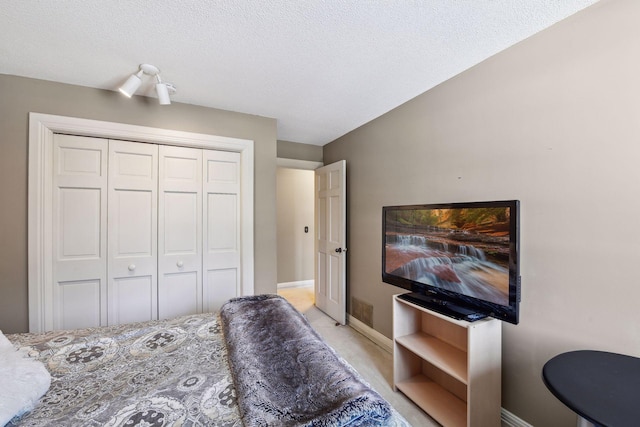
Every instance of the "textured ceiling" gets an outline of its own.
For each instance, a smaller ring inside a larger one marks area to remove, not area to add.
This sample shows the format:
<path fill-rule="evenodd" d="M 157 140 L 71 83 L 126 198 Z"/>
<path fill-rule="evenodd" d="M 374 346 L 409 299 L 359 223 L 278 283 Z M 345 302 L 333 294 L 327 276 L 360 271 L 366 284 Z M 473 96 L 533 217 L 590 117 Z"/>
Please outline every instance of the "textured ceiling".
<path fill-rule="evenodd" d="M 0 0 L 0 74 L 16 75 L 111 90 L 116 90 L 141 62 L 160 67 L 162 78 L 178 87 L 174 101 L 276 118 L 278 122 L 278 139 L 320 145 L 326 144 L 483 60 L 593 3 L 598 0 L 199 0 Z"/>

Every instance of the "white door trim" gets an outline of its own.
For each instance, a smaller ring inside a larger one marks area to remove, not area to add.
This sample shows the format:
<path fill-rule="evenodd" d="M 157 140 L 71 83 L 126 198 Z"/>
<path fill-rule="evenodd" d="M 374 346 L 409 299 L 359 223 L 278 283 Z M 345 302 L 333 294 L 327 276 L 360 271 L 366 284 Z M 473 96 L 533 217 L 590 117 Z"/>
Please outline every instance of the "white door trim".
<path fill-rule="evenodd" d="M 202 148 L 238 152 L 241 156 L 241 199 L 242 207 L 241 242 L 242 246 L 241 267 L 241 296 L 254 294 L 254 142 L 250 140 L 171 130 L 141 126 L 37 113 L 29 113 L 29 164 L 28 187 L 28 261 L 29 327 L 30 332 L 44 331 L 45 317 L 52 313 L 43 313 L 45 288 L 52 277 L 52 262 L 50 258 L 52 241 L 52 221 L 50 208 L 52 200 L 50 181 L 52 162 L 53 134 L 58 133 L 170 145 Z"/>
<path fill-rule="evenodd" d="M 284 158 L 277 158 L 276 163 L 278 168 L 282 167 L 283 168 L 295 169 L 306 170 L 314 170 L 325 165 L 321 162 L 301 160 Z"/>

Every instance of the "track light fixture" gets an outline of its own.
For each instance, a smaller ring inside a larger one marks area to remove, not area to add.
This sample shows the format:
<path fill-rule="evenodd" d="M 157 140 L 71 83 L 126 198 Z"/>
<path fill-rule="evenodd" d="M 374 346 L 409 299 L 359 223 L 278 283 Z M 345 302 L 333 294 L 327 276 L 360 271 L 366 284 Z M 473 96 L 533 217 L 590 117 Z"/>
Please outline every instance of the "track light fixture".
<path fill-rule="evenodd" d="M 130 76 L 124 84 L 119 89 L 119 91 L 128 97 L 132 96 L 142 84 L 142 78 L 144 74 L 156 77 L 157 82 L 155 86 L 156 87 L 156 91 L 160 105 L 167 105 L 171 104 L 170 95 L 176 92 L 175 86 L 170 83 L 162 82 L 159 69 L 153 65 L 147 64 L 141 64 L 138 71 Z"/>

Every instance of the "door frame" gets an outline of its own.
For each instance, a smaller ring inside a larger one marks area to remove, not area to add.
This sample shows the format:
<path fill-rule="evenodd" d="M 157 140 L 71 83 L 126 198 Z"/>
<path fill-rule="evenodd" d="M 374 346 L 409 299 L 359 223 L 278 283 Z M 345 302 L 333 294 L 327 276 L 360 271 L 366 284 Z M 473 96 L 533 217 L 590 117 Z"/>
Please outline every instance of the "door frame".
<path fill-rule="evenodd" d="M 50 257 L 52 245 L 52 227 L 51 208 L 52 198 L 50 180 L 53 155 L 53 133 L 63 133 L 83 136 L 125 140 L 139 142 L 237 152 L 241 155 L 241 273 L 241 295 L 253 295 L 254 289 L 254 141 L 250 140 L 102 121 L 30 112 L 29 117 L 28 203 L 28 284 L 29 332 L 44 331 L 45 320 L 51 320 L 52 313 L 43 313 L 45 293 L 51 290 L 51 286 L 47 286 L 52 279 L 52 261 Z"/>
<path fill-rule="evenodd" d="M 277 169 L 282 168 L 288 169 L 313 171 L 318 168 L 324 166 L 324 162 L 316 161 L 304 160 L 284 158 L 278 157 L 276 160 Z M 314 289 L 313 293 L 315 298 L 316 289 L 315 278 L 315 271 L 314 274 L 314 279 L 311 280 Z M 316 255 L 315 250 L 315 242 L 314 244 L 314 252 L 311 256 L 315 259 Z M 278 183 L 277 181 L 276 186 L 277 191 L 281 191 L 278 187 Z M 294 286 L 299 286 L 299 282 L 290 282 L 297 285 Z M 281 289 L 279 282 L 278 284 L 277 292 Z M 314 189 L 310 188 L 311 193 L 315 194 Z M 315 205 L 314 207 L 314 218 L 315 216 Z M 277 215 L 281 214 L 278 211 Z M 314 263 L 315 266 L 315 260 Z"/>

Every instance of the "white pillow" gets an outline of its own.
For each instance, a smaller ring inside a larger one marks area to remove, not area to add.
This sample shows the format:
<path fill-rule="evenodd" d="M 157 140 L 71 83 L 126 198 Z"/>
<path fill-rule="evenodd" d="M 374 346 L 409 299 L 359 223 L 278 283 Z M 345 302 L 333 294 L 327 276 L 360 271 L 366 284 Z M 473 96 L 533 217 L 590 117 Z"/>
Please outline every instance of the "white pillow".
<path fill-rule="evenodd" d="M 5 349 L 13 349 L 13 345 L 11 343 L 2 332 L 0 329 L 0 351 L 4 350 Z"/>
<path fill-rule="evenodd" d="M 4 426 L 14 417 L 31 410 L 38 401 L 46 392 L 50 386 L 51 378 L 49 373 L 41 362 L 30 358 L 17 351 L 0 330 L 0 426 Z"/>

